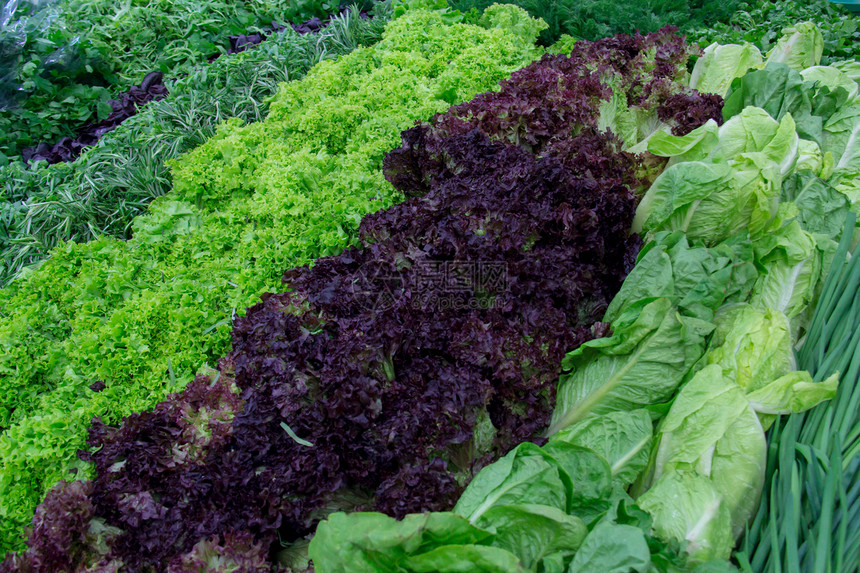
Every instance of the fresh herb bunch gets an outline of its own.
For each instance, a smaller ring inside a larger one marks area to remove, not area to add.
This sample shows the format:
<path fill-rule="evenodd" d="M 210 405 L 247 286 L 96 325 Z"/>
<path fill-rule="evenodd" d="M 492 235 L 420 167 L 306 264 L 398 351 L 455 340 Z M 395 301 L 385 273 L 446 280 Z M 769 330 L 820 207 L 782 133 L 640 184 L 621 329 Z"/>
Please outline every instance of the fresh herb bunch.
<path fill-rule="evenodd" d="M 824 66 L 835 61 L 860 58 L 860 20 L 845 9 L 826 0 L 812 0 L 801 2 L 790 0 L 760 0 L 738 4 L 736 12 L 726 19 L 704 26 L 692 25 L 685 27 L 688 41 L 698 43 L 702 48 L 714 42 L 725 44 L 750 42 L 764 52 L 770 50 L 780 38 L 782 30 L 799 22 L 814 21 L 824 36 L 824 50 L 821 62 Z"/>

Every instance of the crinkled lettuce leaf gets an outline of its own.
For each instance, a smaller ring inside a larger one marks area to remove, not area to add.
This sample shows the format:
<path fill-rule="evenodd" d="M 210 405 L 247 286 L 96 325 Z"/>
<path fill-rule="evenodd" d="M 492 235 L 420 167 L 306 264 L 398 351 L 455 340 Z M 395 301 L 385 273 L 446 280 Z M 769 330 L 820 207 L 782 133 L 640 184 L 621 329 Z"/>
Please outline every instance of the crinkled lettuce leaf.
<path fill-rule="evenodd" d="M 783 177 L 793 171 L 797 160 L 799 140 L 794 119 L 788 112 L 778 121 L 772 118 L 765 109 L 754 107 L 746 107 L 738 114 L 727 121 L 718 129 L 719 145 L 715 153 L 725 160 L 730 161 L 751 153 L 760 153 L 778 165 L 780 173 Z"/>
<path fill-rule="evenodd" d="M 758 275 L 754 264 L 752 244 L 744 231 L 713 247 L 707 247 L 699 241 L 691 245 L 684 233 L 680 231 L 657 233 L 653 239 L 641 249 L 635 266 L 610 304 L 604 317 L 605 321 L 614 322 L 623 310 L 635 302 L 650 297 L 667 297 L 678 307 L 679 313 L 711 322 L 717 309 L 724 304 L 746 300 Z"/>
<path fill-rule="evenodd" d="M 851 172 L 860 172 L 860 103 L 854 103 L 840 108 L 828 118 L 823 127 L 823 141 L 822 150 L 831 153 L 834 159 L 834 171 Z"/>
<path fill-rule="evenodd" d="M 776 201 L 781 183 L 778 166 L 765 157 L 749 157 L 735 164 L 694 161 L 675 164 L 662 173 L 648 190 L 638 206 L 632 226 L 633 232 L 684 231 L 689 240 L 702 241 L 707 245 L 715 245 L 745 229 L 753 233 L 761 231 L 776 213 Z"/>
<path fill-rule="evenodd" d="M 776 415 L 803 412 L 826 400 L 834 398 L 838 385 L 838 374 L 834 374 L 822 382 L 814 382 L 810 374 L 806 371 L 792 371 L 783 376 L 764 385 L 747 395 L 753 409 L 760 414 Z"/>

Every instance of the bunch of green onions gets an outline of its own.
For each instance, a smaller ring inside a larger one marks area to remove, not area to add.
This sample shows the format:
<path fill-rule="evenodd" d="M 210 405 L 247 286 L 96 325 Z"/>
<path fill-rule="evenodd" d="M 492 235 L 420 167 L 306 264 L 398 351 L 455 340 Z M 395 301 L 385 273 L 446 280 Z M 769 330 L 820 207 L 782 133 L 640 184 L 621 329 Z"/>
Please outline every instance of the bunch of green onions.
<path fill-rule="evenodd" d="M 849 256 L 856 216 L 851 212 L 804 341 L 797 355 L 798 369 L 807 369 L 818 382 L 836 372 L 840 373 L 840 384 L 835 398 L 805 413 L 788 415 L 774 425 L 770 433 L 766 480 L 770 488 L 764 492 L 760 508 L 735 556 L 743 571 L 750 573 L 856 573 L 860 568 L 860 417 L 860 266 L 860 250 L 855 248 Z"/>

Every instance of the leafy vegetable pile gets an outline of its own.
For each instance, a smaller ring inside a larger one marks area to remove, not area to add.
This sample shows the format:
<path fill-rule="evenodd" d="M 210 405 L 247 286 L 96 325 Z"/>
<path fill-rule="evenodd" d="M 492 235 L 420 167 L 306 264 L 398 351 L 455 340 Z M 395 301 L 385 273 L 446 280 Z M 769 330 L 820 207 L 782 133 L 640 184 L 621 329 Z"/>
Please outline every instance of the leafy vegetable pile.
<path fill-rule="evenodd" d="M 816 341 L 822 321 L 808 322 L 810 304 L 821 290 L 822 271 L 836 249 L 835 238 L 855 197 L 849 190 L 857 183 L 853 138 L 856 97 L 838 69 L 813 67 L 821 51 L 774 50 L 765 65 L 754 50 L 750 66 L 763 69 L 746 74 L 736 55 L 750 46 L 711 46 L 691 74 L 693 84 L 725 87 L 724 126 L 711 121 L 681 137 L 660 129 L 632 148 L 669 158 L 668 164 L 638 204 L 635 226 L 648 238 L 633 270 L 605 314 L 613 335 L 589 341 L 566 356 L 546 446 L 526 443 L 476 475 L 451 512 L 408 516 L 400 523 L 377 513 L 335 514 L 320 524 L 309 550 L 318 571 L 710 571 L 728 571 L 732 548 L 754 514 L 768 476 L 766 431 L 779 415 L 802 411 L 836 394 L 837 376 L 796 371 L 793 350 L 802 334 Z M 844 490 L 837 519 L 826 501 L 814 540 L 796 546 L 807 567 L 827 562 L 850 568 L 855 556 L 848 530 L 857 495 Z M 826 489 L 807 499 L 797 493 L 797 468 L 774 492 L 794 491 L 794 500 L 834 499 L 843 469 L 853 474 L 854 451 L 838 447 L 841 433 L 853 444 L 851 420 L 830 414 L 814 416 L 844 428 L 837 436 L 822 428 L 815 439 L 833 451 Z M 767 534 L 781 548 L 793 542 L 794 530 L 771 525 Z M 846 335 L 857 316 L 854 311 L 838 324 L 840 348 L 854 347 Z M 824 286 L 828 317 L 834 315 L 835 286 Z M 855 296 L 851 282 L 839 305 L 846 310 Z M 836 351 L 827 364 L 857 359 Z M 752 571 L 764 563 L 769 551 L 764 545 Z M 815 35 L 815 28 L 799 26 L 792 33 Z M 794 460 L 791 445 L 778 459 Z M 843 281 L 857 281 L 856 273 L 845 271 Z M 849 397 L 833 407 L 844 413 Z M 781 83 L 775 78 L 816 78 Z M 752 98 L 771 110 L 748 106 Z M 815 344 L 820 360 L 827 343 Z M 800 519 L 799 506 L 793 506 L 792 520 Z M 811 472 L 809 486 L 823 479 Z M 855 231 L 852 216 L 845 241 Z M 805 468 L 814 454 L 805 448 Z M 788 35 L 784 45 L 798 46 Z"/>
<path fill-rule="evenodd" d="M 857 263 L 842 264 L 857 235 L 854 213 L 860 209 L 860 89 L 853 60 L 820 67 L 827 40 L 812 23 L 795 23 L 763 54 L 753 44 L 708 46 L 687 74 L 692 48 L 670 31 L 573 43 L 567 37 L 498 88 L 460 104 L 546 51 L 534 45 L 546 24 L 509 5 L 463 15 L 440 1 L 399 3 L 380 43 L 316 67 L 302 82 L 283 83 L 265 122 L 242 126 L 262 108 L 237 104 L 246 117 L 226 122 L 200 148 L 172 163 L 175 190 L 133 223 L 134 239 L 61 245 L 41 268 L 27 271 L 0 295 L 0 547 L 26 550 L 6 556 L 1 571 L 297 571 L 313 565 L 320 571 L 605 571 L 729 572 L 733 546 L 745 536 L 737 561 L 745 570 L 857 569 L 852 524 L 860 498 L 853 484 L 857 467 L 856 379 Z M 180 91 L 150 108 L 195 117 L 221 117 L 216 89 L 197 112 L 194 87 L 206 82 L 206 67 Z M 343 53 L 373 34 L 373 25 L 348 25 L 323 37 Z M 187 127 L 151 156 L 158 169 L 204 132 Z M 285 40 L 300 55 L 296 70 L 324 57 L 317 46 Z M 245 54 L 211 70 L 226 74 L 260 60 Z M 100 173 L 98 164 L 80 162 L 49 175 Z M 130 151 L 143 122 L 115 139 Z M 109 138 L 95 150 L 111 162 Z M 28 532 L 23 527 L 46 491 Z M 758 501 L 770 482 L 768 504 Z"/>
<path fill-rule="evenodd" d="M 449 508 L 475 473 L 519 442 L 537 438 L 549 421 L 562 354 L 605 329 L 598 321 L 634 259 L 640 242 L 627 234 L 635 210 L 638 160 L 620 151 L 621 141 L 596 129 L 600 122 L 639 118 L 645 126 L 666 116 L 665 129 L 691 127 L 664 112 L 663 102 L 686 98 L 718 117 L 719 107 L 675 81 L 685 76 L 689 50 L 681 39 L 667 31 L 652 36 L 620 37 L 575 46 L 572 56 L 550 55 L 513 75 L 498 92 L 489 92 L 403 134 L 403 146 L 385 158 L 386 176 L 412 200 L 364 218 L 360 228 L 363 246 L 286 273 L 290 292 L 268 296 L 235 324 L 233 351 L 223 362 L 215 387 L 206 375 L 151 412 L 132 416 L 117 430 L 96 421 L 87 443 L 97 450 L 82 457 L 95 463 L 97 474 L 90 491 L 61 485 L 36 517 L 40 524 L 63 518 L 69 504 L 86 494 L 88 512 L 75 514 L 72 538 L 33 533 L 30 550 L 8 564 L 49 563 L 55 568 L 116 564 L 135 571 L 188 559 L 198 542 L 228 546 L 248 540 L 235 534 L 249 531 L 265 556 L 276 539 L 292 541 L 312 531 L 317 520 L 336 509 L 369 506 L 396 516 Z M 481 23 L 516 22 L 533 43 L 541 26 L 510 6 L 487 9 Z M 480 273 L 500 264 L 494 281 Z M 633 139 L 640 134 L 634 123 L 626 135 Z M 102 534 L 86 539 L 96 522 Z"/>
<path fill-rule="evenodd" d="M 36 146 L 22 150 L 22 158 L 26 162 L 43 160 L 50 164 L 57 163 L 61 161 L 71 161 L 78 157 L 84 148 L 95 144 L 100 137 L 137 113 L 139 107 L 146 103 L 164 98 L 167 94 L 167 90 L 162 81 L 163 76 L 162 72 L 151 72 L 143 80 L 139 86 L 133 86 L 118 99 L 112 99 L 107 101 L 112 111 L 107 117 L 97 123 L 90 123 L 77 130 L 75 138 L 65 137 L 55 144 L 51 145 L 42 141 Z"/>
<path fill-rule="evenodd" d="M 215 137 L 176 164 L 174 193 L 153 203 L 147 216 L 136 218 L 131 241 L 101 239 L 84 244 L 63 244 L 42 267 L 2 291 L 2 406 L 0 448 L 0 537 L 4 549 L 22 546 L 22 532 L 47 490 L 60 480 L 91 475 L 91 466 L 76 459 L 94 415 L 110 424 L 149 407 L 188 384 L 205 362 L 212 364 L 229 351 L 232 315 L 259 300 L 259 294 L 278 289 L 283 271 L 341 251 L 356 240 L 360 217 L 403 199 L 380 172 L 384 152 L 396 146 L 402 130 L 490 87 L 536 57 L 534 22 L 521 12 L 507 20 L 487 20 L 487 27 L 445 23 L 440 13 L 407 14 L 390 23 L 381 42 L 332 62 L 324 62 L 301 81 L 283 84 L 266 121 L 243 128 L 239 119 L 223 125 Z"/>

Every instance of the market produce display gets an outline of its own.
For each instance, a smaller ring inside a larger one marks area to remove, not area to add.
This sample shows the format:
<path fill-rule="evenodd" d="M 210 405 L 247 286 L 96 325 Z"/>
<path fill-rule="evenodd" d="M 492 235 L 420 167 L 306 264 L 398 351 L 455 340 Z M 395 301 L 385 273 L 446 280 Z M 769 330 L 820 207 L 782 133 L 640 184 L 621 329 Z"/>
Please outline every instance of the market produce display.
<path fill-rule="evenodd" d="M 356 6 L 314 37 L 275 33 L 259 47 L 198 68 L 78 160 L 66 165 L 3 168 L 6 186 L 37 194 L 45 181 L 71 190 L 85 180 L 106 212 L 63 218 L 60 202 L 41 219 L 57 222 L 30 258 L 10 234 L 7 285 L 0 293 L 0 545 L 6 553 L 0 571 L 315 571 L 707 572 L 856 571 L 860 423 L 857 419 L 857 242 L 860 238 L 860 71 L 850 39 L 855 20 L 827 7 L 817 23 L 794 17 L 809 9 L 784 2 L 719 7 L 734 16 L 706 13 L 685 23 L 698 48 L 670 29 L 587 40 L 562 36 L 573 24 L 597 38 L 613 27 L 559 6 L 449 6 L 442 0 L 380 3 L 367 21 Z M 98 237 L 107 211 L 123 205 L 125 188 L 157 190 L 111 220 L 116 238 Z M 6 212 L 23 238 L 34 206 L 21 196 Z M 653 25 L 708 6 L 652 6 Z M 267 79 L 261 88 L 245 88 L 253 76 Z"/>

